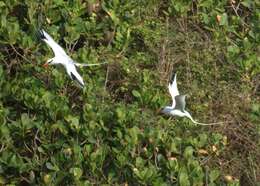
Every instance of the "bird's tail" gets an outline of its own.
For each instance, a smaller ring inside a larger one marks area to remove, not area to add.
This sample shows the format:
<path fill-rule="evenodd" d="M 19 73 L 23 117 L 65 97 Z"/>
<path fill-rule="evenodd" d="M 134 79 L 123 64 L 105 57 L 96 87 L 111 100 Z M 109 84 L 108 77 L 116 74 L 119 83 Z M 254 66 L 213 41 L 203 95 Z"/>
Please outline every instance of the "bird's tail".
<path fill-rule="evenodd" d="M 80 67 L 95 66 L 102 65 L 102 64 L 106 64 L 109 62 L 104 62 L 100 63 L 88 64 L 75 63 L 74 62 L 75 66 Z"/>
<path fill-rule="evenodd" d="M 202 123 L 195 121 L 189 113 L 190 112 L 185 111 L 185 112 L 187 115 L 187 116 L 194 124 L 206 126 L 213 125 L 219 125 L 227 123 L 228 122 L 221 122 L 207 123 Z"/>

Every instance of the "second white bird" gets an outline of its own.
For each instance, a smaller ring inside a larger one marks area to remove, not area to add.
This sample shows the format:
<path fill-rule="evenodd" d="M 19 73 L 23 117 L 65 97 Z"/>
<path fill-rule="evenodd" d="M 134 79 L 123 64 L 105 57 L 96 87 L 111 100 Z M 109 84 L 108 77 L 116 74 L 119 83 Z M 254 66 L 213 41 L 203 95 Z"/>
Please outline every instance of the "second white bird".
<path fill-rule="evenodd" d="M 200 125 L 208 125 L 223 124 L 223 122 L 213 123 L 206 124 L 204 123 L 200 123 L 194 120 L 188 111 L 185 110 L 185 106 L 186 104 L 185 99 L 186 95 L 180 95 L 177 87 L 176 73 L 172 82 L 173 83 L 169 83 L 168 87 L 170 94 L 172 98 L 172 104 L 173 105 L 164 107 L 161 111 L 162 113 L 174 116 L 184 117 L 188 117 L 193 123 Z"/>

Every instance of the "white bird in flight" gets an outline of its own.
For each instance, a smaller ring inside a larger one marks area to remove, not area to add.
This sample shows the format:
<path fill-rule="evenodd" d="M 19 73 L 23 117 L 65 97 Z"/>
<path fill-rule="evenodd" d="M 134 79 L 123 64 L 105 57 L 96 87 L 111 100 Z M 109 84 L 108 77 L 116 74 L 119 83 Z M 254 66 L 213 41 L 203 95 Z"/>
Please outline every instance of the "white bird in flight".
<path fill-rule="evenodd" d="M 223 122 L 213 123 L 205 124 L 207 123 L 200 123 L 194 120 L 188 111 L 185 110 L 185 106 L 186 104 L 185 99 L 186 95 L 180 95 L 177 86 L 176 76 L 176 72 L 175 74 L 172 83 L 169 83 L 168 87 L 170 94 L 172 98 L 172 104 L 173 105 L 164 107 L 161 111 L 164 114 L 171 115 L 173 116 L 186 117 L 190 119 L 193 123 L 200 125 L 208 125 L 223 124 Z"/>
<path fill-rule="evenodd" d="M 66 53 L 62 47 L 54 41 L 52 37 L 42 29 L 42 30 L 39 31 L 40 35 L 40 38 L 51 47 L 53 51 L 55 56 L 47 61 L 43 66 L 46 67 L 50 65 L 55 65 L 60 64 L 64 66 L 67 72 L 67 73 L 71 79 L 77 81 L 79 85 L 83 88 L 84 87 L 84 83 L 83 79 L 79 73 L 77 71 L 76 66 L 79 67 L 89 66 L 100 65 L 105 63 L 107 62 L 102 63 L 92 64 L 83 64 L 74 62 Z"/>

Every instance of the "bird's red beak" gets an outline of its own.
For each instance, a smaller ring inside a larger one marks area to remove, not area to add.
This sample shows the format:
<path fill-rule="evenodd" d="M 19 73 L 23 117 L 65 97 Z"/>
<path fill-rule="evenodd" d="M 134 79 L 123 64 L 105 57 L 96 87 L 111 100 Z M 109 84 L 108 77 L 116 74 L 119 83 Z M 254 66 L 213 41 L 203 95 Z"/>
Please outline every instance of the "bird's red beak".
<path fill-rule="evenodd" d="M 47 63 L 43 64 L 43 67 L 47 68 L 49 65 L 50 64 Z"/>
<path fill-rule="evenodd" d="M 160 108 L 156 110 L 156 114 L 161 115 L 162 115 L 162 108 Z"/>

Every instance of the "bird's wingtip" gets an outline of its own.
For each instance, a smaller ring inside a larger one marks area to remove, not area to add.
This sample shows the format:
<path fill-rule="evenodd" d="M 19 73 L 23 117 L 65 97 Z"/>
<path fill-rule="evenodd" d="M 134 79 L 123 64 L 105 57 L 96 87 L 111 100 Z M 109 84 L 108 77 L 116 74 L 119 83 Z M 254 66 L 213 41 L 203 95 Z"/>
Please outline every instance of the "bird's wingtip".
<path fill-rule="evenodd" d="M 173 72 L 173 75 L 172 76 L 174 80 L 176 80 L 177 74 L 177 72 Z"/>
<path fill-rule="evenodd" d="M 176 81 L 177 74 L 178 73 L 174 72 L 173 71 L 172 76 L 170 83 L 171 84 L 175 81 Z"/>
<path fill-rule="evenodd" d="M 39 34 L 40 39 L 46 39 L 45 32 L 43 29 L 39 29 L 38 32 L 38 36 Z"/>
<path fill-rule="evenodd" d="M 76 81 L 78 82 L 78 84 L 82 87 L 80 88 L 84 88 L 84 82 L 79 80 L 71 71 L 70 75 L 71 73 L 71 78 Z"/>

